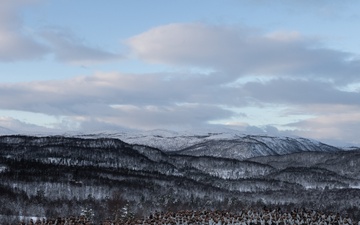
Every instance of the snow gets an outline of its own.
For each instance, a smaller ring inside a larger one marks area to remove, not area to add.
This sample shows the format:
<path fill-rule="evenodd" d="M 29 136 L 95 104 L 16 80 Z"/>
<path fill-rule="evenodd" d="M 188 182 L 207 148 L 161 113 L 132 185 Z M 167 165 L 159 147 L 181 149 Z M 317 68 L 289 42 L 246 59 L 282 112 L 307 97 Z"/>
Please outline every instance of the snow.
<path fill-rule="evenodd" d="M 20 216 L 18 217 L 20 221 L 28 221 L 33 220 L 35 223 L 37 220 L 41 220 L 40 221 L 44 219 L 46 219 L 46 217 L 29 216 L 28 216 Z"/>
<path fill-rule="evenodd" d="M 0 173 L 4 172 L 8 169 L 7 168 L 6 166 L 0 165 Z"/>
<path fill-rule="evenodd" d="M 287 154 L 296 152 L 311 151 L 334 151 L 341 150 L 334 147 L 323 144 L 317 141 L 296 137 L 275 137 L 264 135 L 253 135 L 243 134 L 242 131 L 227 129 L 200 129 L 184 131 L 172 131 L 160 129 L 144 131 L 129 130 L 118 132 L 106 132 L 82 134 L 78 133 L 69 133 L 62 136 L 64 137 L 81 138 L 85 139 L 106 138 L 111 138 L 118 139 L 127 143 L 131 144 L 148 146 L 159 149 L 165 152 L 174 152 L 186 155 L 201 156 L 210 156 L 232 158 L 241 160 L 258 156 L 279 155 Z M 100 144 L 103 145 L 112 146 L 114 143 L 110 140 Z M 22 141 L 15 138 L 11 140 L 2 140 L 6 142 L 11 141 L 16 143 Z M 55 162 L 58 159 L 48 159 Z"/>

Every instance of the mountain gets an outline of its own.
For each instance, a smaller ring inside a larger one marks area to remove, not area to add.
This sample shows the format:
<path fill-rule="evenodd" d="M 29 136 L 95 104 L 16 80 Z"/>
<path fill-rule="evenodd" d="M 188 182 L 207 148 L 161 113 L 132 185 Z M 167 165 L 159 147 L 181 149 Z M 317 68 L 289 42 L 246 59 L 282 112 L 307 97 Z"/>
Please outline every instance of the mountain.
<path fill-rule="evenodd" d="M 211 156 L 228 158 L 239 159 L 239 160 L 244 159 L 261 156 L 281 155 L 299 152 L 317 151 L 322 152 L 335 152 L 341 149 L 321 143 L 301 138 L 294 138 L 284 137 L 286 138 L 277 137 L 261 136 L 247 135 L 242 137 L 238 137 L 230 140 L 211 140 L 191 146 L 176 152 L 178 154 L 198 156 Z"/>
<path fill-rule="evenodd" d="M 318 142 L 305 139 L 261 136 L 239 136 L 235 138 L 229 134 L 219 133 L 215 134 L 181 136 L 179 140 L 186 139 L 195 141 L 190 146 L 178 151 L 166 151 L 140 144 L 132 144 L 120 140 L 118 134 L 111 138 L 106 134 L 98 136 L 32 136 L 14 135 L 0 136 L 0 216 L 33 215 L 50 217 L 57 216 L 79 215 L 82 209 L 90 208 L 105 218 L 113 216 L 126 206 L 132 212 L 142 217 L 154 211 L 174 211 L 186 209 L 238 209 L 242 207 L 262 207 L 269 205 L 288 208 L 292 205 L 327 210 L 339 210 L 350 213 L 357 212 L 353 207 L 360 201 L 360 150 L 344 151 Z M 161 137 L 170 142 L 171 139 L 165 131 Z M 203 147 L 196 150 L 189 150 L 191 146 Z M 259 157 L 249 158 L 252 152 Z M 219 149 L 221 154 L 215 155 L 215 149 Z M 157 137 L 151 136 L 152 141 Z M 149 138 L 144 136 L 141 140 Z"/>
<path fill-rule="evenodd" d="M 0 126 L 0 135 L 6 135 L 15 134 L 18 133 L 10 129 Z"/>
<path fill-rule="evenodd" d="M 360 179 L 360 167 L 355 165 L 360 165 L 360 149 L 352 150 L 332 152 L 304 152 L 278 156 L 274 156 L 258 157 L 250 159 L 250 161 L 268 165 L 279 170 L 284 170 L 287 168 L 315 168 L 324 169 L 346 177 L 352 177 L 350 178 Z"/>
<path fill-rule="evenodd" d="M 144 145 L 160 149 L 160 150 L 177 154 L 196 156 L 210 156 L 236 159 L 240 160 L 260 156 L 277 155 L 281 155 L 299 152 L 317 151 L 322 152 L 335 152 L 342 149 L 313 140 L 303 138 L 291 137 L 276 137 L 260 135 L 246 135 L 234 130 L 227 129 L 222 131 L 212 132 L 203 131 L 198 133 L 188 132 L 176 132 L 164 130 L 156 130 L 144 132 L 112 133 L 107 133 L 91 135 L 81 135 L 80 138 L 93 137 L 97 137 L 118 138 L 125 142 L 132 144 Z"/>

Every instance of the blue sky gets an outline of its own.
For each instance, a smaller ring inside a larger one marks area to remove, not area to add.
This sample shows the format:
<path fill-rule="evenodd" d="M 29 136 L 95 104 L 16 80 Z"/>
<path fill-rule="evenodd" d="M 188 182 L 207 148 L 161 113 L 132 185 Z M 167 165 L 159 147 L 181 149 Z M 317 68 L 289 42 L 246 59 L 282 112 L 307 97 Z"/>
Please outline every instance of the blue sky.
<path fill-rule="evenodd" d="M 98 0 L 11 0 L 0 0 L 0 133 L 16 133 L 40 132 L 45 133 L 118 131 L 130 128 L 144 130 L 158 129 L 185 130 L 203 128 L 231 128 L 247 133 L 266 133 L 270 135 L 294 135 L 316 139 L 333 144 L 349 144 L 360 145 L 360 75 L 359 46 L 360 2 L 353 0 L 342 1 L 322 0 L 317 1 L 297 0 L 288 1 L 282 0 L 225 0 L 221 1 L 155 0 L 109 0 L 105 2 Z"/>

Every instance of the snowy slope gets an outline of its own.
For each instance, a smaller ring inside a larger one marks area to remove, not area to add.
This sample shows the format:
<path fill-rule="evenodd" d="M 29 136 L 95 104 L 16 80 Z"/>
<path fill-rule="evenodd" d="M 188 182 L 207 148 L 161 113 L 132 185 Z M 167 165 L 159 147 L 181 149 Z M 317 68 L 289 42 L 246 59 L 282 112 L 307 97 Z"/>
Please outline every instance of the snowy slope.
<path fill-rule="evenodd" d="M 7 128 L 0 126 L 0 135 L 7 135 L 16 134 L 16 132 Z"/>
<path fill-rule="evenodd" d="M 144 145 L 157 148 L 163 151 L 168 152 L 185 155 L 198 156 L 211 156 L 238 159 L 243 159 L 261 156 L 277 155 L 281 155 L 299 152 L 319 151 L 322 152 L 331 152 L 343 150 L 314 140 L 295 137 L 276 137 L 260 135 L 249 135 L 243 134 L 238 131 L 228 129 L 228 130 L 213 131 L 200 130 L 196 131 L 178 132 L 163 130 L 157 130 L 138 132 L 110 133 L 105 133 L 90 135 L 81 135 L 81 137 L 98 137 L 117 138 L 127 143 L 132 144 Z"/>
<path fill-rule="evenodd" d="M 107 205 L 112 209 L 114 204 L 107 204 L 112 197 L 120 194 L 135 207 L 146 207 L 139 210 L 149 211 L 182 205 L 187 207 L 196 204 L 201 210 L 204 206 L 214 208 L 224 205 L 234 208 L 239 208 L 245 205 L 262 207 L 266 204 L 273 205 L 290 204 L 309 207 L 322 205 L 324 209 L 336 206 L 340 211 L 360 203 L 360 151 L 339 151 L 335 148 L 308 139 L 234 134 L 230 132 L 185 134 L 158 130 L 156 132 L 137 134 L 136 133 L 83 135 L 85 138 L 59 136 L 34 136 L 16 135 L 0 136 L 0 215 L 28 215 L 53 216 L 48 212 L 64 212 L 69 215 L 91 204 L 94 209 L 102 204 Z M 164 140 L 171 144 L 175 143 L 187 147 L 178 151 L 166 152 L 142 145 L 133 145 L 120 141 L 121 136 L 130 138 L 134 142 L 151 140 L 154 144 Z M 267 156 L 241 160 L 202 156 L 192 156 L 197 154 L 212 155 L 217 154 L 222 157 L 249 157 L 255 155 L 283 154 L 295 151 L 303 151 L 295 154 Z M 240 198 L 238 207 L 228 204 Z M 110 209 L 99 208 L 97 213 L 102 214 Z M 192 141 L 190 144 L 182 140 Z M 102 138 L 112 136 L 117 138 Z M 322 151 L 311 152 L 318 149 Z"/>
<path fill-rule="evenodd" d="M 77 135 L 78 137 L 85 138 L 95 138 L 99 137 L 112 138 L 117 138 L 127 143 L 132 144 L 144 145 L 152 147 L 157 148 L 163 151 L 176 151 L 184 149 L 197 144 L 202 143 L 209 140 L 230 140 L 235 138 L 240 134 L 235 131 L 230 130 L 226 132 L 213 132 L 205 130 L 191 131 L 178 132 L 166 130 L 156 129 L 158 130 L 142 131 L 131 131 L 115 133 L 110 132 L 106 132 L 93 134 L 89 134 Z"/>

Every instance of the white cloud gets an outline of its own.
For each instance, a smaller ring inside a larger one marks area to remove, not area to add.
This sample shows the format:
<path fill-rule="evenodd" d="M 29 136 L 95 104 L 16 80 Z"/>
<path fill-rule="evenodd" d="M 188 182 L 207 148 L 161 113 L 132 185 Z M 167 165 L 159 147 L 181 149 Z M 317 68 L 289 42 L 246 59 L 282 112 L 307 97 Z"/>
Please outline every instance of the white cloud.
<path fill-rule="evenodd" d="M 320 140 L 335 144 L 340 141 L 344 143 L 351 143 L 355 145 L 360 145 L 360 142 L 358 138 L 358 131 L 360 128 L 360 106 L 352 106 L 337 104 L 322 104 L 320 105 L 310 105 L 306 106 L 307 110 L 312 112 L 315 116 L 312 118 L 300 121 L 289 125 L 298 128 L 293 132 L 300 136 L 309 137 Z M 305 111 L 304 107 L 301 109 Z"/>
<path fill-rule="evenodd" d="M 56 131 L 56 130 L 37 125 L 30 123 L 28 123 L 9 117 L 0 116 L 0 135 L 13 134 L 35 133 L 39 133 L 52 132 Z"/>
<path fill-rule="evenodd" d="M 359 80 L 358 75 L 360 71 L 360 62 L 355 60 L 349 60 L 353 55 L 349 53 L 324 48 L 319 40 L 303 37 L 295 32 L 272 32 L 268 34 L 249 28 L 216 26 L 200 23 L 187 23 L 183 24 L 171 24 L 157 27 L 129 39 L 128 44 L 135 55 L 144 60 L 155 63 L 162 63 L 183 66 L 191 66 L 209 68 L 225 72 L 233 79 L 243 76 L 250 75 L 293 76 L 301 77 L 331 79 L 343 82 L 350 82 L 354 80 Z"/>

